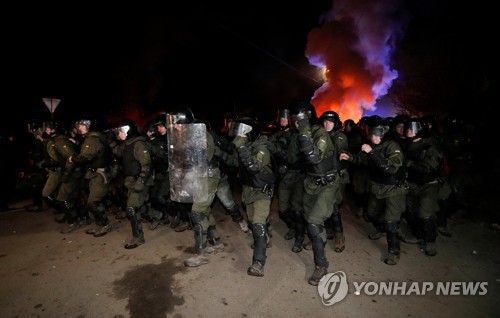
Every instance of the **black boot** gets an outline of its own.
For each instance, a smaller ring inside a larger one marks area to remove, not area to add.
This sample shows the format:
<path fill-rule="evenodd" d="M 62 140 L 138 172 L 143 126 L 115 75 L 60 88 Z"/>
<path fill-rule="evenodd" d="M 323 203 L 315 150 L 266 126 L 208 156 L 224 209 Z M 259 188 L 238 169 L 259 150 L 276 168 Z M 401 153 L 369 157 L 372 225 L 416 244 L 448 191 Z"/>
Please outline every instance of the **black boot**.
<path fill-rule="evenodd" d="M 225 250 L 225 245 L 221 242 L 221 238 L 216 235 L 216 225 L 212 225 L 208 227 L 207 234 L 207 239 L 208 245 L 204 248 L 203 252 L 209 254 L 214 253 L 221 252 Z"/>
<path fill-rule="evenodd" d="M 298 253 L 302 251 L 305 238 L 305 225 L 306 227 L 305 221 L 303 215 L 303 211 L 294 211 L 293 213 L 294 217 L 295 231 L 295 241 L 293 246 L 292 249 L 293 252 Z"/>
<path fill-rule="evenodd" d="M 325 253 L 325 248 L 326 242 L 324 242 L 320 235 L 324 230 L 323 226 L 319 224 L 307 224 L 307 229 L 309 237 L 312 243 L 312 247 L 314 256 L 315 270 L 313 274 L 309 280 L 309 284 L 317 286 L 322 277 L 326 274 L 328 269 L 329 263 L 326 258 Z"/>
<path fill-rule="evenodd" d="M 57 223 L 67 223 L 71 224 L 73 220 L 76 216 L 73 215 L 72 210 L 71 212 L 72 207 L 68 201 L 57 201 L 58 210 L 63 214 L 62 216 L 54 218 Z"/>
<path fill-rule="evenodd" d="M 327 240 L 333 240 L 335 236 L 334 235 L 334 231 L 333 226 L 334 228 L 332 217 L 331 215 L 329 218 L 325 220 L 324 224 L 324 228 L 326 233 L 326 236 Z"/>
<path fill-rule="evenodd" d="M 161 210 L 162 214 L 162 217 L 160 221 L 162 225 L 168 225 L 170 222 L 170 215 L 167 207 L 166 206 Z"/>
<path fill-rule="evenodd" d="M 451 237 L 452 235 L 449 230 L 448 227 L 448 221 L 449 203 L 449 199 L 448 199 L 439 200 L 439 202 L 440 209 L 437 213 L 437 222 L 438 230 L 439 234 L 440 234 L 447 237 Z"/>
<path fill-rule="evenodd" d="M 341 215 L 340 208 L 336 203 L 334 207 L 334 212 L 333 212 L 331 217 L 333 228 L 335 243 L 334 251 L 338 253 L 342 252 L 345 248 L 345 238 L 343 232 L 343 228 L 342 219 Z"/>
<path fill-rule="evenodd" d="M 81 200 L 79 198 L 76 203 L 76 212 L 80 220 L 80 224 L 83 226 L 89 225 L 92 224 L 92 221 L 89 215 L 88 208 L 85 203 Z"/>
<path fill-rule="evenodd" d="M 435 215 L 430 217 L 422 219 L 424 236 L 425 246 L 423 250 L 426 255 L 430 256 L 434 256 L 438 253 L 437 252 L 435 245 L 437 233 L 437 228 L 436 219 Z"/>
<path fill-rule="evenodd" d="M 238 223 L 238 224 L 243 232 L 246 233 L 249 231 L 248 224 L 244 217 L 243 216 L 237 203 L 233 201 L 233 205 L 229 208 L 227 210 L 228 212 L 231 216 L 233 222 Z"/>
<path fill-rule="evenodd" d="M 189 258 L 184 261 L 184 265 L 187 267 L 197 267 L 208 263 L 210 261 L 207 257 L 204 252 L 203 229 L 200 223 L 196 223 L 193 225 L 193 229 L 195 241 L 195 255 Z"/>
<path fill-rule="evenodd" d="M 192 203 L 178 203 L 178 208 L 179 224 L 175 227 L 175 231 L 178 232 L 182 232 L 186 230 L 191 230 L 193 227 L 192 221 L 190 215 L 190 214 Z"/>
<path fill-rule="evenodd" d="M 130 242 L 125 244 L 124 248 L 127 249 L 133 249 L 145 243 L 144 234 L 143 230 L 142 229 L 142 224 L 138 217 L 137 212 L 138 209 L 133 207 L 127 207 L 126 209 L 127 217 L 128 217 L 131 224 L 132 233 L 133 237 L 131 241 Z"/>
<path fill-rule="evenodd" d="M 103 236 L 110 231 L 111 231 L 111 227 L 108 220 L 106 216 L 106 208 L 103 203 L 99 202 L 91 202 L 87 204 L 88 211 L 90 211 L 94 218 L 95 227 L 87 230 L 86 233 L 95 236 L 93 237 L 98 237 Z"/>
<path fill-rule="evenodd" d="M 400 245 L 398 231 L 399 226 L 399 222 L 386 221 L 385 226 L 387 238 L 388 248 L 388 253 L 385 259 L 384 258 L 384 263 L 391 265 L 395 265 L 398 263 L 400 256 Z"/>
<path fill-rule="evenodd" d="M 227 212 L 229 213 L 232 219 L 232 221 L 237 223 L 241 221 L 243 218 L 243 217 L 239 208 L 238 204 L 235 202 L 233 202 L 233 204 L 231 207 L 227 208 Z"/>
<path fill-rule="evenodd" d="M 282 211 L 278 210 L 278 214 L 281 220 L 283 220 L 287 226 L 288 230 L 287 232 L 284 236 L 285 240 L 290 240 L 295 237 L 295 229 L 292 212 L 290 210 Z"/>
<path fill-rule="evenodd" d="M 64 234 L 68 234 L 81 227 L 81 225 L 79 219 L 76 214 L 75 208 L 73 203 L 69 201 L 61 201 L 61 207 L 63 208 L 65 217 L 67 222 L 69 225 L 65 228 L 60 231 L 60 233 Z"/>
<path fill-rule="evenodd" d="M 252 224 L 252 231 L 254 240 L 253 259 L 253 264 L 248 268 L 247 273 L 248 275 L 260 277 L 264 276 L 264 267 L 266 259 L 267 237 L 267 229 L 266 225 L 262 224 Z"/>
<path fill-rule="evenodd" d="M 55 200 L 53 196 L 49 195 L 50 196 L 44 197 L 44 200 L 47 205 L 48 206 L 54 209 L 53 214 L 63 214 L 64 212 L 59 203 Z"/>
<path fill-rule="evenodd" d="M 369 234 L 369 239 L 373 240 L 377 240 L 381 238 L 386 235 L 386 230 L 385 232 L 384 224 L 374 216 L 368 215 L 367 217 L 374 226 L 376 231 L 373 233 Z"/>
<path fill-rule="evenodd" d="M 407 224 L 407 229 L 410 235 L 405 235 L 404 236 L 399 238 L 404 238 L 403 242 L 404 241 L 407 241 L 405 237 L 408 236 L 413 236 L 417 241 L 417 242 L 422 239 L 423 239 L 423 233 L 422 228 L 421 221 L 417 216 L 417 212 L 412 210 L 408 210 L 403 214 L 403 218 L 406 220 Z M 412 242 L 407 242 L 410 243 L 414 243 Z"/>

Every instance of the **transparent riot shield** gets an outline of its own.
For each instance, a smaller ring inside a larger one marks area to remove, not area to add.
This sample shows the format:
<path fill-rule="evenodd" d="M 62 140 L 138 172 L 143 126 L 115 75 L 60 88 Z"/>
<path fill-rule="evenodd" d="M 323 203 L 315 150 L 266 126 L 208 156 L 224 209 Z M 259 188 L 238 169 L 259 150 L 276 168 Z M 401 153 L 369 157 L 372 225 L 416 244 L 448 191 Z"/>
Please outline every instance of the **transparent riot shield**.
<path fill-rule="evenodd" d="M 208 171 L 206 125 L 201 123 L 193 124 L 169 124 L 167 129 L 169 169 L 170 191 L 171 200 L 178 202 L 189 203 L 201 201 L 208 199 L 208 182 L 207 184 Z"/>

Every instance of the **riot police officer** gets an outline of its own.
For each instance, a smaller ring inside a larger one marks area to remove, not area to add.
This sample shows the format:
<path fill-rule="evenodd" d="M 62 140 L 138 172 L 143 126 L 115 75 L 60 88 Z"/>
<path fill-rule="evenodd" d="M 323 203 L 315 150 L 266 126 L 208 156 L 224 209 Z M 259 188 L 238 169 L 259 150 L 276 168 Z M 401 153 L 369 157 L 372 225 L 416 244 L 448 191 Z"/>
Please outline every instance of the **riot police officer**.
<path fill-rule="evenodd" d="M 133 249 L 145 243 L 144 233 L 142 229 L 141 218 L 141 214 L 145 208 L 145 203 L 148 196 L 149 187 L 153 184 L 151 157 L 151 153 L 150 146 L 147 141 L 146 136 L 139 134 L 135 122 L 129 119 L 123 119 L 113 130 L 117 139 L 123 141 L 119 146 L 115 141 L 110 143 L 113 153 L 123 159 L 123 172 L 125 176 L 125 185 L 128 190 L 127 196 L 126 213 L 131 225 L 132 233 L 132 238 L 129 242 L 125 244 L 124 248 L 129 249 Z"/>
<path fill-rule="evenodd" d="M 371 191 L 367 207 L 367 216 L 378 232 L 370 235 L 370 239 L 380 239 L 384 232 L 387 237 L 388 253 L 384 258 L 384 262 L 389 265 L 395 265 L 399 261 L 400 255 L 399 227 L 401 217 L 405 210 L 407 188 L 405 183 L 404 162 L 404 155 L 400 146 L 397 142 L 389 139 L 384 139 L 385 134 L 389 131 L 389 126 L 379 116 L 375 115 L 367 119 L 367 136 L 368 142 L 361 146 L 361 152 L 356 154 L 346 153 L 340 153 L 340 159 L 367 166 L 370 175 L 371 185 Z"/>
<path fill-rule="evenodd" d="M 300 151 L 304 157 L 306 162 L 306 176 L 304 182 L 304 214 L 307 225 L 307 231 L 312 244 L 312 248 L 314 256 L 315 269 L 312 275 L 309 279 L 309 284 L 317 286 L 322 277 L 327 273 L 329 263 L 325 255 L 326 237 L 324 226 L 325 221 L 333 214 L 336 198 L 336 194 L 340 186 L 340 180 L 334 157 L 338 157 L 332 140 L 322 125 L 319 123 L 314 106 L 311 103 L 302 101 L 294 104 L 291 108 L 292 121 L 298 130 L 299 134 L 298 139 Z"/>

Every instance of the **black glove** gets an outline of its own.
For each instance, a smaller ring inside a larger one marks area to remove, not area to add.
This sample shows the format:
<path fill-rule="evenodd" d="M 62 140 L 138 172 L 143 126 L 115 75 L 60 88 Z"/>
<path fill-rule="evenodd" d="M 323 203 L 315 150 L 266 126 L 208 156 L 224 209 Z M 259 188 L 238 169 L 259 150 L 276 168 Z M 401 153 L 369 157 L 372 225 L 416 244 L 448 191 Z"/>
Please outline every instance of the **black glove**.
<path fill-rule="evenodd" d="M 251 152 L 249 148 L 243 145 L 237 149 L 237 150 L 241 160 L 244 161 L 246 161 L 251 158 Z"/>
<path fill-rule="evenodd" d="M 298 127 L 299 133 L 301 133 L 309 129 L 310 129 L 310 124 L 308 119 L 307 118 L 303 118 L 298 121 Z"/>
<path fill-rule="evenodd" d="M 258 172 L 259 168 L 259 167 L 255 162 L 251 155 L 251 151 L 248 147 L 244 146 L 240 146 L 238 149 L 238 153 L 241 161 L 245 167 L 249 172 L 254 173 Z"/>
<path fill-rule="evenodd" d="M 312 141 L 305 135 L 301 134 L 298 138 L 299 144 L 299 148 L 302 153 L 306 155 L 309 155 L 313 153 L 314 151 L 314 147 Z"/>

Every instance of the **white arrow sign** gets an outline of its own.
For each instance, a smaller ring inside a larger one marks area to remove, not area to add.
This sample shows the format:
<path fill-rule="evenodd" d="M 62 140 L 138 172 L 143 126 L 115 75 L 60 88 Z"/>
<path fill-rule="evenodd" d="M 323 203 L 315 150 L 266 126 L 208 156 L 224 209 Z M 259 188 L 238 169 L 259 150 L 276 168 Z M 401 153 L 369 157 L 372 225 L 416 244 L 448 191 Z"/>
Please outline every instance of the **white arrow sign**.
<path fill-rule="evenodd" d="M 61 99 L 51 98 L 42 98 L 42 99 L 44 103 L 47 107 L 51 113 L 52 114 L 55 110 L 61 101 Z"/>

